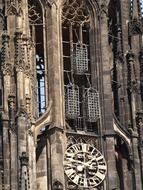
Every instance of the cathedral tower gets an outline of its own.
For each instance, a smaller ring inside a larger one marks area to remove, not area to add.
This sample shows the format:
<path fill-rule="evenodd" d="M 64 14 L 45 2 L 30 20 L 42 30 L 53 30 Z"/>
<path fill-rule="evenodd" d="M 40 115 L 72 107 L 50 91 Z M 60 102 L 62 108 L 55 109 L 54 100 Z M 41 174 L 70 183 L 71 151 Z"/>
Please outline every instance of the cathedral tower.
<path fill-rule="evenodd" d="M 143 36 L 143 20 L 140 0 L 0 0 L 0 190 L 143 190 L 143 185 Z"/>

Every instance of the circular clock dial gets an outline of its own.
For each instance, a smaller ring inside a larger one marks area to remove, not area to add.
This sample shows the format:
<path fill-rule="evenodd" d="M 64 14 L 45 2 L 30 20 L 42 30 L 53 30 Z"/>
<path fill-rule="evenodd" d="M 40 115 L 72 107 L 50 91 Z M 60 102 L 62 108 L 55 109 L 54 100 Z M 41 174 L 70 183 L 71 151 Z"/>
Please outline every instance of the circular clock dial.
<path fill-rule="evenodd" d="M 81 187 L 88 188 L 92 188 L 98 186 L 104 179 L 106 175 L 107 168 L 105 160 L 102 154 L 94 147 L 89 144 L 82 143 L 78 143 L 71 146 L 66 150 L 65 155 L 64 162 L 64 166 L 65 172 L 68 177 L 72 182 Z"/>

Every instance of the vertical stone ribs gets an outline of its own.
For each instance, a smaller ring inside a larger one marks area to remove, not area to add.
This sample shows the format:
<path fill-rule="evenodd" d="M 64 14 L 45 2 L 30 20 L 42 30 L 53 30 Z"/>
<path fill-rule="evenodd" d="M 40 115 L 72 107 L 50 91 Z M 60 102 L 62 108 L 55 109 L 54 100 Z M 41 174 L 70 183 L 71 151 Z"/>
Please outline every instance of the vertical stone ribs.
<path fill-rule="evenodd" d="M 11 75 L 12 69 L 12 64 L 8 61 L 10 61 L 10 57 L 9 46 L 9 37 L 7 33 L 4 33 L 2 36 L 2 46 L 3 44 L 2 49 L 2 63 L 1 68 L 3 72 L 4 75 Z"/>
<path fill-rule="evenodd" d="M 9 122 L 11 130 L 16 133 L 15 128 L 15 95 L 14 94 L 10 94 L 8 99 L 9 113 Z"/>
<path fill-rule="evenodd" d="M 19 185 L 19 189 L 22 190 L 29 190 L 30 188 L 29 179 L 29 175 L 28 164 L 29 160 L 27 156 L 26 152 L 22 152 L 22 154 L 19 159 L 20 161 L 20 170 Z"/>
<path fill-rule="evenodd" d="M 127 55 L 126 54 L 127 62 L 127 73 L 128 71 L 127 76 L 127 90 L 128 94 L 129 102 L 131 105 L 131 101 L 132 89 L 132 76 L 133 78 L 132 73 L 133 75 L 132 70 L 134 59 L 134 53 L 133 55 L 132 51 L 129 51 Z"/>
<path fill-rule="evenodd" d="M 141 96 L 142 102 L 143 100 L 143 50 L 141 50 L 139 58 L 140 66 L 140 84 Z"/>
<path fill-rule="evenodd" d="M 15 63 L 16 71 L 23 71 L 24 69 L 24 50 L 22 40 L 22 32 L 16 32 L 15 35 Z"/>

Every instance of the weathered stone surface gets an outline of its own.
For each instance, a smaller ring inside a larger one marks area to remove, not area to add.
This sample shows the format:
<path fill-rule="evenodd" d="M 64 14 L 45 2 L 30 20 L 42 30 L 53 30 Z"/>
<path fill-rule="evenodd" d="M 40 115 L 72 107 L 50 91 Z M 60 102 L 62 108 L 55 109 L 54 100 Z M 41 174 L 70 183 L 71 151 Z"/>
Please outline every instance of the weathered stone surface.
<path fill-rule="evenodd" d="M 81 179 L 87 171 L 89 176 L 92 168 L 98 165 L 98 154 L 90 155 L 95 158 L 91 161 L 88 153 L 82 151 L 79 158 L 77 153 L 70 161 L 69 174 L 68 178 L 65 174 L 64 167 L 65 150 L 70 146 L 79 143 L 83 144 L 86 143 L 92 145 L 104 155 L 107 165 L 107 173 L 104 182 L 95 188 L 102 190 L 139 190 L 143 189 L 143 142 L 142 119 L 141 115 L 143 102 L 142 84 L 143 80 L 142 39 L 141 35 L 143 30 L 142 19 L 139 1 L 122 0 L 122 1 L 106 0 L 74 0 L 70 1 L 66 0 L 10 0 L 6 1 L 0 1 L 0 55 L 1 60 L 0 69 L 0 113 L 0 190 L 65 190 L 74 189 L 81 190 L 86 181 Z M 79 97 L 75 96 L 75 91 L 68 96 L 72 96 L 76 99 L 73 103 L 67 101 L 67 92 L 64 88 L 68 86 L 79 87 Z M 88 67 L 87 71 L 79 74 L 75 72 L 75 67 L 80 70 L 83 65 L 84 55 L 83 46 L 87 46 L 87 59 L 85 62 Z M 94 110 L 98 109 L 99 116 L 96 122 L 87 119 L 87 113 L 90 107 Z M 66 110 L 67 102 L 68 102 L 72 111 L 79 106 L 79 116 L 78 113 L 74 119 L 66 116 Z M 99 95 L 99 99 L 93 99 L 89 103 L 87 95 L 90 89 L 96 90 Z M 74 48 L 77 43 L 80 48 L 80 55 Z M 102 169 L 97 172 L 93 171 L 102 178 Z M 74 175 L 73 168 L 78 173 Z M 87 180 L 88 186 L 92 182 Z M 75 183 L 80 183 L 79 188 Z M 82 171 L 85 171 L 82 177 Z M 89 163 L 92 165 L 88 168 Z M 75 102 L 79 102 L 78 106 Z M 79 152 L 82 150 L 75 150 Z"/>

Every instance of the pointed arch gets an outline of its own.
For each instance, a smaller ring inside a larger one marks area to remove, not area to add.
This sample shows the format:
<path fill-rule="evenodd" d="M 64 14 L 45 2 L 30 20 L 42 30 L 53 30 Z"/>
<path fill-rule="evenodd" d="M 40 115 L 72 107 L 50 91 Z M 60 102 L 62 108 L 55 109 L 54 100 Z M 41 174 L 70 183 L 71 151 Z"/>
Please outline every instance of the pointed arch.
<path fill-rule="evenodd" d="M 99 13 L 100 11 L 98 2 L 88 1 L 87 3 L 84 1 L 75 0 L 73 1 L 64 1 L 61 8 L 62 35 L 63 53 L 64 78 L 65 92 L 65 113 L 66 119 L 69 125 L 75 130 L 82 130 L 93 131 L 97 133 L 97 127 L 100 116 L 97 115 L 99 108 L 98 83 L 99 78 L 96 76 L 99 76 L 99 66 L 100 62 L 99 57 L 99 50 L 100 45 L 98 44 L 100 39 L 99 35 L 100 25 Z"/>

